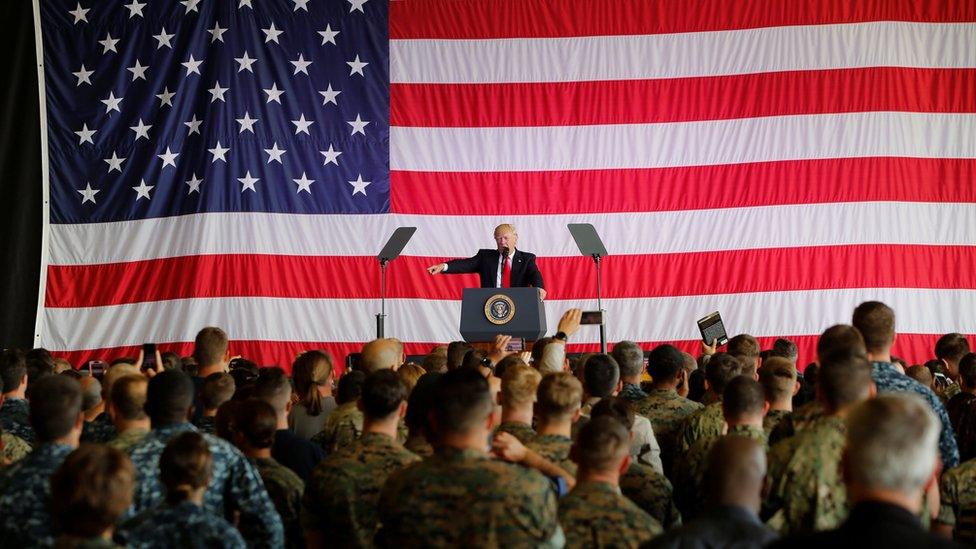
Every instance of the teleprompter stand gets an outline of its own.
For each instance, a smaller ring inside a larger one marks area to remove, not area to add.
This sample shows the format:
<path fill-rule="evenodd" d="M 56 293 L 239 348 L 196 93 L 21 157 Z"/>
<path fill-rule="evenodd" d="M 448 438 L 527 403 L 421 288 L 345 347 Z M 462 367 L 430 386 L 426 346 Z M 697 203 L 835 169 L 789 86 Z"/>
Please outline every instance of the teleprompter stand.
<path fill-rule="evenodd" d="M 402 251 L 413 235 L 417 231 L 416 227 L 399 227 L 394 232 L 378 255 L 377 258 L 379 262 L 381 271 L 380 295 L 381 299 L 381 312 L 376 315 L 376 338 L 380 339 L 385 337 L 385 321 L 386 317 L 385 306 L 386 280 L 386 269 L 389 262 L 399 257 Z"/>
<path fill-rule="evenodd" d="M 594 261 L 596 270 L 598 309 L 601 313 L 601 321 L 599 325 L 600 339 L 600 352 L 605 354 L 607 350 L 604 311 L 602 307 L 601 281 L 601 258 L 609 255 L 593 224 L 585 223 L 569 224 L 567 226 L 577 245 L 582 255 L 592 257 Z"/>

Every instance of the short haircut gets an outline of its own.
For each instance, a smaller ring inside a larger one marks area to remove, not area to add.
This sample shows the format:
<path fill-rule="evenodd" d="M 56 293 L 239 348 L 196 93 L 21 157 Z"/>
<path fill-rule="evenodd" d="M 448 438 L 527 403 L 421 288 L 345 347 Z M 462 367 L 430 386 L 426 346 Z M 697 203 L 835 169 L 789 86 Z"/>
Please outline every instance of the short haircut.
<path fill-rule="evenodd" d="M 215 410 L 222 404 L 230 400 L 233 396 L 236 388 L 234 378 L 228 373 L 219 372 L 210 375 L 205 378 L 201 393 L 201 400 L 203 405 L 206 410 Z"/>
<path fill-rule="evenodd" d="M 338 404 L 344 404 L 358 400 L 362 391 L 362 386 L 366 378 L 366 374 L 358 370 L 356 371 L 348 371 L 340 378 L 337 389 L 336 396 L 336 400 Z"/>
<path fill-rule="evenodd" d="M 620 373 L 618 365 L 611 355 L 603 354 L 595 354 L 588 358 L 584 367 L 584 386 L 588 395 L 592 397 L 605 397 L 610 396 L 617 387 L 620 377 Z"/>
<path fill-rule="evenodd" d="M 120 378 L 131 375 L 142 375 L 142 372 L 134 365 L 122 363 L 108 368 L 101 380 L 103 399 L 108 400 L 110 397 L 113 384 Z"/>
<path fill-rule="evenodd" d="M 442 373 L 446 371 L 448 362 L 447 355 L 444 353 L 434 353 L 432 352 L 425 356 L 422 362 L 422 365 L 426 372 Z"/>
<path fill-rule="evenodd" d="M 436 392 L 437 382 L 443 373 L 437 372 L 429 372 L 421 377 L 410 394 L 408 400 L 408 408 L 404 420 L 408 428 L 413 432 L 418 431 L 425 431 L 429 428 L 428 417 L 432 407 Z"/>
<path fill-rule="evenodd" d="M 331 381 L 333 375 L 334 367 L 331 355 L 321 350 L 311 350 L 303 353 L 294 361 L 292 369 L 292 377 L 295 391 L 308 415 L 317 416 L 323 411 L 323 398 L 320 392 L 320 388 L 328 385 Z"/>
<path fill-rule="evenodd" d="M 183 370 L 181 359 L 178 353 L 170 351 L 161 353 L 161 359 L 165 370 Z"/>
<path fill-rule="evenodd" d="M 816 348 L 818 360 L 824 357 L 841 352 L 845 352 L 859 354 L 866 354 L 867 350 L 863 337 L 858 329 L 850 325 L 838 324 L 828 328 L 819 336 Z"/>
<path fill-rule="evenodd" d="M 537 389 L 537 398 L 535 406 L 536 415 L 542 419 L 563 420 L 569 419 L 581 407 L 582 399 L 582 385 L 577 378 L 567 372 L 556 372 L 545 375 L 541 380 Z"/>
<path fill-rule="evenodd" d="M 723 416 L 728 420 L 740 420 L 748 416 L 761 415 L 765 404 L 765 396 L 762 386 L 751 377 L 743 376 L 737 376 L 729 382 L 723 392 L 722 404 Z"/>
<path fill-rule="evenodd" d="M 70 433 L 75 426 L 82 408 L 82 393 L 79 383 L 75 380 L 68 377 L 51 375 L 38 380 L 32 388 L 32 396 L 29 402 L 29 418 L 38 443 L 44 443 L 51 442 L 64 437 Z"/>
<path fill-rule="evenodd" d="M 880 352 L 888 348 L 893 344 L 895 336 L 895 312 L 889 307 L 883 303 L 875 301 L 869 301 L 860 304 L 855 308 L 852 319 L 852 325 L 858 329 L 864 339 L 865 345 L 868 352 Z"/>
<path fill-rule="evenodd" d="M 727 353 L 737 357 L 745 357 L 754 360 L 760 356 L 761 349 L 756 338 L 748 334 L 740 334 L 733 337 L 728 341 L 727 348 Z"/>
<path fill-rule="evenodd" d="M 102 403 L 102 386 L 100 381 L 96 378 L 87 376 L 79 382 L 82 389 L 82 410 L 88 411 Z"/>
<path fill-rule="evenodd" d="M 851 482 L 868 489 L 885 490 L 914 495 L 921 490 L 933 473 L 938 457 L 938 441 L 941 425 L 929 405 L 914 393 L 889 393 L 864 402 L 851 411 L 847 420 L 847 435 L 846 462 L 848 474 Z"/>
<path fill-rule="evenodd" d="M 217 364 L 223 361 L 228 351 L 229 342 L 227 334 L 221 329 L 217 327 L 206 327 L 199 331 L 195 339 L 193 355 L 200 368 Z"/>
<path fill-rule="evenodd" d="M 589 471 L 608 472 L 618 469 L 622 461 L 630 454 L 630 434 L 628 429 L 619 421 L 611 416 L 594 417 L 582 427 L 575 443 L 575 457 L 580 469 Z"/>
<path fill-rule="evenodd" d="M 487 354 L 485 351 L 478 349 L 470 349 L 465 355 L 460 366 L 463 368 L 477 369 L 483 366 L 487 366 L 486 361 L 490 362 Z"/>
<path fill-rule="evenodd" d="M 397 411 L 401 403 L 405 401 L 408 395 L 407 388 L 397 372 L 390 369 L 380 369 L 369 374 L 364 382 L 360 399 L 363 411 L 364 417 L 377 420 L 386 418 Z"/>
<path fill-rule="evenodd" d="M 940 359 L 951 362 L 958 362 L 962 357 L 970 352 L 970 347 L 969 342 L 965 336 L 959 333 L 950 333 L 939 338 L 935 345 L 935 356 Z"/>
<path fill-rule="evenodd" d="M 166 491 L 166 503 L 175 504 L 187 500 L 193 491 L 207 486 L 211 477 L 212 455 L 208 443 L 203 435 L 194 431 L 178 434 L 167 443 L 159 459 L 160 480 Z"/>
<path fill-rule="evenodd" d="M 614 345 L 611 355 L 616 361 L 620 370 L 620 377 L 631 377 L 640 375 L 644 367 L 643 361 L 644 357 L 643 350 L 635 343 L 631 341 L 623 340 Z"/>
<path fill-rule="evenodd" d="M 622 397 L 610 397 L 601 399 L 591 410 L 591 420 L 600 417 L 608 416 L 619 422 L 629 430 L 632 430 L 636 417 L 634 408 L 630 401 Z"/>
<path fill-rule="evenodd" d="M 654 348 L 650 353 L 648 359 L 648 372 L 654 383 L 671 381 L 675 379 L 684 367 L 685 360 L 684 355 L 680 350 L 673 346 L 668 344 L 663 344 Z"/>
<path fill-rule="evenodd" d="M 362 367 L 367 373 L 383 369 L 389 369 L 397 367 L 400 363 L 402 355 L 402 345 L 399 341 L 388 338 L 383 339 L 377 339 L 366 343 L 363 347 L 360 354 Z"/>
<path fill-rule="evenodd" d="M 741 435 L 733 434 L 717 438 L 709 451 L 703 479 L 707 499 L 714 501 L 719 501 L 730 495 L 749 493 L 757 494 L 761 491 L 766 472 L 766 453 L 763 442 Z"/>
<path fill-rule="evenodd" d="M 412 391 L 420 377 L 426 373 L 423 367 L 413 362 L 402 365 L 396 372 L 405 386 L 408 395 Z"/>
<path fill-rule="evenodd" d="M 794 363 L 785 357 L 773 356 L 766 360 L 759 372 L 759 381 L 762 386 L 765 398 L 769 402 L 775 402 L 790 398 L 793 393 L 798 376 Z"/>
<path fill-rule="evenodd" d="M 551 337 L 544 337 L 535 341 L 532 346 L 531 355 L 533 363 L 537 365 L 541 363 L 543 359 L 545 348 L 555 340 Z"/>
<path fill-rule="evenodd" d="M 236 399 L 223 403 L 218 409 L 215 418 L 215 434 L 219 437 L 234 444 L 234 435 L 238 431 L 237 422 L 237 413 L 250 399 Z M 270 405 L 262 401 L 258 401 L 269 407 Z"/>
<path fill-rule="evenodd" d="M 51 495 L 50 499 L 51 517 L 61 534 L 78 538 L 96 538 L 115 524 L 131 504 L 135 479 L 135 472 L 132 462 L 125 453 L 105 445 L 93 444 L 83 444 L 69 454 L 50 478 Z"/>
<path fill-rule="evenodd" d="M 13 392 L 18 388 L 27 371 L 25 354 L 20 349 L 6 349 L 0 355 L 0 386 L 4 392 Z"/>
<path fill-rule="evenodd" d="M 779 357 L 787 359 L 795 363 L 798 357 L 798 346 L 792 341 L 785 338 L 777 338 L 774 342 L 769 354 L 770 357 Z"/>
<path fill-rule="evenodd" d="M 454 341 L 449 344 L 447 352 L 447 369 L 454 369 L 460 367 L 467 352 L 473 348 L 470 344 L 464 341 Z"/>
<path fill-rule="evenodd" d="M 834 410 L 854 404 L 867 398 L 872 380 L 870 364 L 864 356 L 841 351 L 822 359 L 817 375 L 817 387 L 827 405 Z"/>
<path fill-rule="evenodd" d="M 493 409 L 493 405 L 487 379 L 476 370 L 469 368 L 457 368 L 441 376 L 437 383 L 436 394 L 433 405 L 433 415 L 436 419 L 438 430 L 444 433 L 466 433 L 486 419 Z"/>
<path fill-rule="evenodd" d="M 292 391 L 290 380 L 284 370 L 276 366 L 271 367 L 261 368 L 257 382 L 256 382 L 253 397 L 264 400 L 273 406 L 279 413 L 285 410 L 291 397 Z"/>
<path fill-rule="evenodd" d="M 529 405 L 535 401 L 537 389 L 541 379 L 541 374 L 535 369 L 521 362 L 507 368 L 501 381 L 501 388 L 502 402 L 504 406 L 522 406 Z"/>
<path fill-rule="evenodd" d="M 273 407 L 265 401 L 253 398 L 241 402 L 233 409 L 234 415 L 232 422 L 232 431 L 242 436 L 250 447 L 258 449 L 270 448 L 272 446 L 277 428 L 277 416 Z"/>
<path fill-rule="evenodd" d="M 503 378 L 506 371 L 514 365 L 524 365 L 529 366 L 516 354 L 512 354 L 501 359 L 494 367 L 494 374 L 496 377 Z"/>
<path fill-rule="evenodd" d="M 909 377 L 928 387 L 932 387 L 934 381 L 934 377 L 931 371 L 926 366 L 917 364 L 906 369 L 905 373 Z"/>
<path fill-rule="evenodd" d="M 705 376 L 711 390 L 717 395 L 721 395 L 727 385 L 732 379 L 741 374 L 742 370 L 741 362 L 735 357 L 727 353 L 720 352 L 714 354 L 705 366 Z"/>
<path fill-rule="evenodd" d="M 187 421 L 188 413 L 194 399 L 194 385 L 190 378 L 182 372 L 172 370 L 162 372 L 151 378 L 147 388 L 146 411 L 149 416 L 154 427 L 183 422 Z"/>
<path fill-rule="evenodd" d="M 962 382 L 966 387 L 971 389 L 976 388 L 976 353 L 969 353 L 960 359 L 959 368 L 959 374 Z"/>
<path fill-rule="evenodd" d="M 115 381 L 112 386 L 110 397 L 111 407 L 123 420 L 134 421 L 146 419 L 145 406 L 147 394 L 148 379 L 141 374 L 125 376 Z"/>

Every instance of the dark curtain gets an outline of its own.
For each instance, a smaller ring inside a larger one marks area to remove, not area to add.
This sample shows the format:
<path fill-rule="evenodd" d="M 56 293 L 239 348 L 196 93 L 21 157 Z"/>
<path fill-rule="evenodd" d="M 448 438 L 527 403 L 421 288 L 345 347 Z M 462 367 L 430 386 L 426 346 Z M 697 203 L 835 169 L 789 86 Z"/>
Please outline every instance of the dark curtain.
<path fill-rule="evenodd" d="M 0 347 L 32 347 L 38 293 L 42 224 L 42 180 L 38 90 L 32 1 L 28 0 L 1 0 L 0 5 L 0 21 L 5 22 L 0 37 L 0 159 L 0 256 L 4 264 L 0 271 Z"/>

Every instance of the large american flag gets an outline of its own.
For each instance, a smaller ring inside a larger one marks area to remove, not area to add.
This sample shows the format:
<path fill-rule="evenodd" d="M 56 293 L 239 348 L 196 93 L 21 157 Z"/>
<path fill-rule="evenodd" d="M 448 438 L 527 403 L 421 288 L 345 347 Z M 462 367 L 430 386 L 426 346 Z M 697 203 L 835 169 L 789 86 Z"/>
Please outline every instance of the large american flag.
<path fill-rule="evenodd" d="M 202 325 L 222 325 L 239 353 L 263 364 L 289 365 L 299 350 L 318 347 L 343 356 L 374 336 L 380 270 L 374 256 L 396 226 L 418 226 L 414 239 L 389 269 L 387 333 L 406 341 L 408 353 L 426 352 L 433 344 L 457 339 L 461 288 L 478 285 L 475 275 L 429 277 L 424 266 L 492 246 L 491 229 L 504 221 L 517 225 L 521 249 L 536 253 L 547 282 L 550 325 L 569 307 L 596 308 L 593 261 L 579 256 L 565 225 L 578 221 L 594 223 L 612 255 L 603 264 L 609 339 L 697 346 L 697 318 L 719 309 L 731 333 L 793 337 L 808 360 L 817 334 L 833 323 L 846 322 L 859 301 L 881 299 L 898 311 L 897 353 L 915 362 L 927 358 L 939 333 L 976 333 L 976 5 L 969 0 L 756 2 L 717 0 L 142 0 L 38 0 L 49 208 L 36 342 L 78 362 L 133 353 L 143 341 L 185 353 Z M 572 342 L 577 350 L 596 348 L 597 330 L 585 327 Z"/>

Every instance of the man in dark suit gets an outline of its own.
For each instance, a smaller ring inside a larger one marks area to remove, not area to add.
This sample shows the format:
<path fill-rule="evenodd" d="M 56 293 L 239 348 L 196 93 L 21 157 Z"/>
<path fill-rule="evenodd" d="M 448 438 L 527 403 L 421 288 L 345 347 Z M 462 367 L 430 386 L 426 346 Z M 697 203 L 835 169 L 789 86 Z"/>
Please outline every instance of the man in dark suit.
<path fill-rule="evenodd" d="M 428 272 L 433 275 L 441 273 L 454 274 L 479 273 L 482 288 L 519 287 L 537 287 L 540 291 L 540 297 L 544 299 L 546 295 L 542 276 L 536 264 L 536 255 L 516 249 L 518 237 L 515 227 L 509 224 L 502 224 L 495 228 L 494 235 L 496 250 L 481 249 L 471 258 L 453 260 L 428 267 Z"/>

